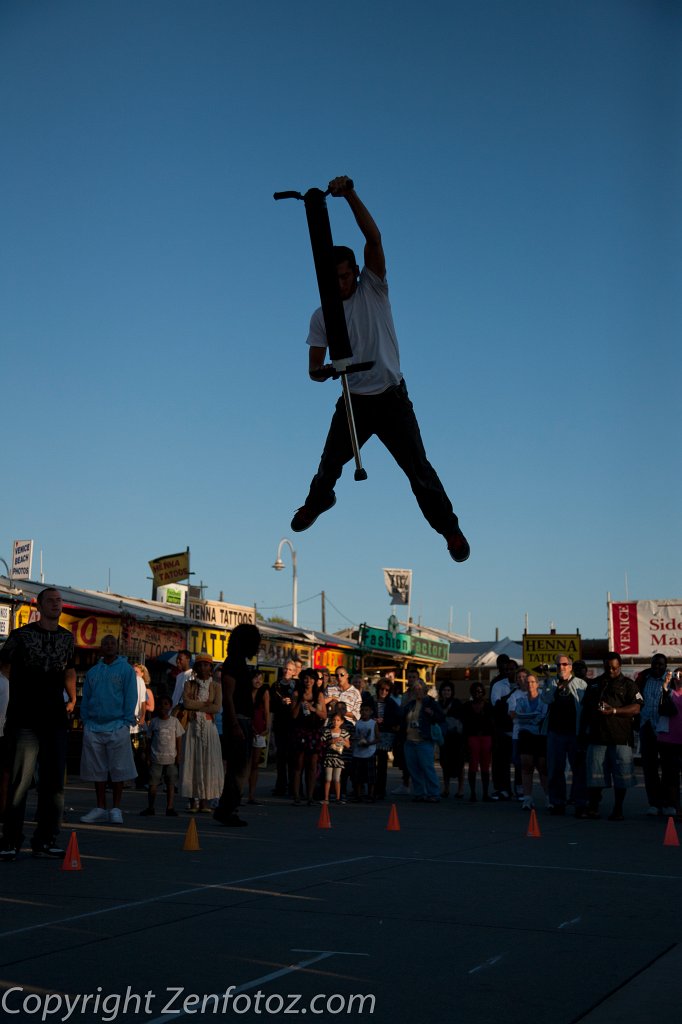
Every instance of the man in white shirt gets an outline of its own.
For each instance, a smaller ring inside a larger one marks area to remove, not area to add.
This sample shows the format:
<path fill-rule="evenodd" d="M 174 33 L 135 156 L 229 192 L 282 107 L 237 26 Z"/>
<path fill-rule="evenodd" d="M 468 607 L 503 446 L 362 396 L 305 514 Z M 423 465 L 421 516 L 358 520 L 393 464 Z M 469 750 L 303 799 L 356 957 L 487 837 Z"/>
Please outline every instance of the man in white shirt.
<path fill-rule="evenodd" d="M 183 693 L 185 682 L 189 679 L 192 674 L 191 663 L 191 652 L 187 649 L 183 649 L 178 652 L 176 658 L 176 667 L 178 671 L 175 681 L 172 699 L 173 708 L 179 703 Z"/>
<path fill-rule="evenodd" d="M 380 232 L 369 212 L 357 195 L 350 178 L 341 175 L 328 183 L 331 195 L 346 200 L 365 239 L 363 270 L 359 270 L 353 250 L 343 246 L 333 247 L 339 285 L 354 362 L 373 362 L 372 368 L 348 376 L 359 447 L 375 433 L 406 474 L 423 515 L 434 530 L 445 537 L 450 556 L 459 563 L 469 558 L 470 549 L 441 481 L 427 458 L 417 421 L 400 368 L 398 343 L 388 297 L 385 258 Z M 344 466 L 353 456 L 345 403 L 342 397 L 337 403 L 317 473 L 313 479 L 304 505 L 296 511 L 291 523 L 292 531 L 301 532 L 312 526 L 318 516 L 336 503 L 334 488 Z M 312 316 L 307 342 L 309 346 L 309 375 L 313 381 L 325 381 L 335 374 L 334 367 L 324 362 L 327 349 L 326 330 L 322 310 L 318 308 Z"/>

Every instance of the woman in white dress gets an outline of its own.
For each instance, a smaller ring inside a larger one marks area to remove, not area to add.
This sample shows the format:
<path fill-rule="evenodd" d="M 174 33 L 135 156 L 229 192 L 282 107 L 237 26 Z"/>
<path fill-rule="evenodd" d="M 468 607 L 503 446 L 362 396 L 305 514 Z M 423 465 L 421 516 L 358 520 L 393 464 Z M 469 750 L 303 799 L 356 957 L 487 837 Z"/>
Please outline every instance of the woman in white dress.
<path fill-rule="evenodd" d="M 215 722 L 215 715 L 222 710 L 222 699 L 221 686 L 212 679 L 213 660 L 208 654 L 195 655 L 193 675 L 185 682 L 182 700 L 185 709 L 189 711 L 189 719 L 185 736 L 181 783 L 181 795 L 190 799 L 189 810 L 211 812 L 210 802 L 218 798 L 223 790 L 224 770 L 219 736 Z"/>

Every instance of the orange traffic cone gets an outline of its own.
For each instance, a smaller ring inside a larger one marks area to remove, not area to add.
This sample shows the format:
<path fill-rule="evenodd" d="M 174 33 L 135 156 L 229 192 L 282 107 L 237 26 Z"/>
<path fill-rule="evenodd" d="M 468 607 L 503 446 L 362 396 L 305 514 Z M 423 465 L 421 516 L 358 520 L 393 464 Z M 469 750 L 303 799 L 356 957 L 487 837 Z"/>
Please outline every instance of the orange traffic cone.
<path fill-rule="evenodd" d="M 667 846 L 680 847 L 680 842 L 675 826 L 674 820 L 672 816 L 668 817 L 668 818 L 663 845 Z"/>
<path fill-rule="evenodd" d="M 320 815 L 318 820 L 317 827 L 319 829 L 330 829 L 332 828 L 328 806 L 325 802 L 321 807 Z"/>
<path fill-rule="evenodd" d="M 80 871 L 82 868 L 77 839 L 76 832 L 72 831 L 62 866 L 62 871 Z"/>
<path fill-rule="evenodd" d="M 388 831 L 400 831 L 400 825 L 397 812 L 396 805 L 392 804 L 386 829 Z"/>
<path fill-rule="evenodd" d="M 539 838 L 541 837 L 541 833 L 535 809 L 531 809 L 529 823 L 527 833 L 526 832 L 527 837 Z"/>
<path fill-rule="evenodd" d="M 193 817 L 189 822 L 183 846 L 183 851 L 200 851 L 196 822 Z"/>

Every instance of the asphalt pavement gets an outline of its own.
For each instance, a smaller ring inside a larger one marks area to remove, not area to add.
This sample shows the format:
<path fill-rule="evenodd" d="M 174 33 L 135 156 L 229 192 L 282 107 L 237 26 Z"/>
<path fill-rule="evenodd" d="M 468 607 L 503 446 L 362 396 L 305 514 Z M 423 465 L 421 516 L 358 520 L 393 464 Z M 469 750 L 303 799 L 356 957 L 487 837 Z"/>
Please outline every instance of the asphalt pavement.
<path fill-rule="evenodd" d="M 666 820 L 647 818 L 643 787 L 627 794 L 625 822 L 608 822 L 609 793 L 599 822 L 553 817 L 538 809 L 539 837 L 528 837 L 529 814 L 518 803 L 486 804 L 452 799 L 428 806 L 397 795 L 377 804 L 330 806 L 331 829 L 318 828 L 321 807 L 296 806 L 269 796 L 273 776 L 261 772 L 258 806 L 245 807 L 246 829 L 223 828 L 202 814 L 167 818 L 158 808 L 156 817 L 139 817 L 147 795 L 126 789 L 123 825 L 83 825 L 78 818 L 93 806 L 92 788 L 76 779 L 69 780 L 64 841 L 76 832 L 82 870 L 63 871 L 63 861 L 22 855 L 13 863 L 0 865 L 0 1021 L 18 1024 L 67 1020 L 75 1024 L 107 1021 L 161 1022 L 192 1019 L 262 1021 L 308 1014 L 323 1022 L 343 1017 L 392 1021 L 527 1024 L 601 1024 L 678 1019 L 674 979 L 682 964 L 679 942 L 682 848 L 663 845 Z M 190 821 L 196 821 L 199 850 L 183 850 Z M 396 807 L 400 830 L 386 830 L 392 802 Z"/>

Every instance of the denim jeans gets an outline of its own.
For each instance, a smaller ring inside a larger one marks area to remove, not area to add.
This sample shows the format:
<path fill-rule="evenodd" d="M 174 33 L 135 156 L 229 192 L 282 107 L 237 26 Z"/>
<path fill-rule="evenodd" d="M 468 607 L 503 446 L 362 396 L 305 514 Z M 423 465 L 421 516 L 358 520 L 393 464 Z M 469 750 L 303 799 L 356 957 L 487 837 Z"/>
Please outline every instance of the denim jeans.
<path fill-rule="evenodd" d="M 28 792 L 38 767 L 36 825 L 32 840 L 33 847 L 53 842 L 59 832 L 63 812 L 65 771 L 67 744 L 67 730 L 62 728 L 37 731 L 27 728 L 19 728 L 8 736 L 10 744 L 10 777 L 3 832 L 3 846 L 20 848 L 23 838 L 23 828 Z"/>
<path fill-rule="evenodd" d="M 572 794 L 574 804 L 579 807 L 585 806 L 587 802 L 585 756 L 584 752 L 578 750 L 578 738 L 574 735 L 566 735 L 550 731 L 547 738 L 548 790 L 549 802 L 556 807 L 566 806 L 566 760 L 568 760 L 573 775 Z"/>
<path fill-rule="evenodd" d="M 440 783 L 435 769 L 434 758 L 434 743 L 426 740 L 421 742 L 405 742 L 404 750 L 407 768 L 411 777 L 414 796 L 440 797 Z"/>

